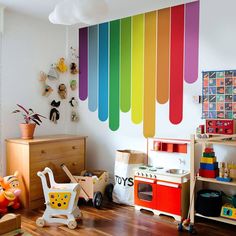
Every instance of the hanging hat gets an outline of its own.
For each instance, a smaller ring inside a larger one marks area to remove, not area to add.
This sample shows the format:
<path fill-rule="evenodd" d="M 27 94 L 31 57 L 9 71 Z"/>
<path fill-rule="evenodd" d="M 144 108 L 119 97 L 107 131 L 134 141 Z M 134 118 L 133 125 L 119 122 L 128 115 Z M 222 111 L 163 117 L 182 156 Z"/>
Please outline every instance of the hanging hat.
<path fill-rule="evenodd" d="M 48 78 L 51 79 L 58 79 L 59 77 L 58 73 L 56 69 L 52 64 L 51 67 L 48 73 Z"/>

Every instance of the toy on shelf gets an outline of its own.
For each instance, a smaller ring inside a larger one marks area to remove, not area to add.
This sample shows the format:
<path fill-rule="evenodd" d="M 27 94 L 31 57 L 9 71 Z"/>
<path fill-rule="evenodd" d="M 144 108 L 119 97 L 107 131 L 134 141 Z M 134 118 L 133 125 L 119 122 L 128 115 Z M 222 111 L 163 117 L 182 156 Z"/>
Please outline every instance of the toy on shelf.
<path fill-rule="evenodd" d="M 86 171 L 86 170 L 82 171 L 80 176 L 73 176 L 68 169 L 65 164 L 60 165 L 72 182 L 77 183 L 79 183 L 81 187 L 80 196 L 78 197 L 83 198 L 87 201 L 92 199 L 93 205 L 94 207 L 99 209 L 102 205 L 103 200 L 103 196 L 106 192 L 107 197 L 111 202 L 112 198 L 113 184 L 108 184 L 109 175 L 107 171 L 101 170 Z"/>
<path fill-rule="evenodd" d="M 231 135 L 235 133 L 235 125 L 234 120 L 226 120 L 213 119 L 209 120 L 206 120 L 206 133 L 211 134 L 218 134 Z"/>
<path fill-rule="evenodd" d="M 17 215 L 10 213 L 12 214 L 7 214 L 0 218 L 0 235 L 2 235 L 10 232 L 14 230 L 19 230 L 18 234 L 16 233 L 18 232 L 13 232 L 15 233 L 10 235 L 21 235 L 20 233 L 21 223 L 21 216 L 19 214 Z"/>
<path fill-rule="evenodd" d="M 77 219 L 81 217 L 81 213 L 79 207 L 77 206 L 80 190 L 80 185 L 77 183 L 70 183 L 60 184 L 55 182 L 52 170 L 47 167 L 41 172 L 36 173 L 41 179 L 43 190 L 45 201 L 46 209 L 42 217 L 41 217 L 36 220 L 36 224 L 41 227 L 45 226 L 46 224 L 53 223 L 58 223 L 65 224 L 71 229 L 75 229 L 77 226 L 76 218 Z M 48 186 L 46 178 L 46 174 L 48 174 L 49 178 L 50 187 Z M 65 216 L 68 218 L 60 218 L 60 214 Z"/>
<path fill-rule="evenodd" d="M 223 217 L 231 219 L 236 220 L 236 208 L 232 205 L 228 203 L 227 203 L 223 205 L 221 209 L 221 214 L 219 214 Z"/>
<path fill-rule="evenodd" d="M 219 181 L 228 182 L 232 181 L 232 178 L 230 178 L 230 167 L 228 163 L 225 164 L 224 162 L 220 162 L 219 175 L 219 176 L 215 178 Z"/>
<path fill-rule="evenodd" d="M 7 176 L 2 178 L 0 176 L 0 214 L 4 214 L 8 212 L 8 207 L 12 207 L 13 209 L 17 209 L 20 207 L 19 196 L 21 194 L 21 190 L 19 187 L 19 185 L 18 172 L 15 172 L 14 175 Z"/>
<path fill-rule="evenodd" d="M 62 56 L 62 58 L 60 58 L 58 64 L 57 63 L 57 68 L 59 72 L 63 73 L 67 71 L 67 65 L 65 64 L 65 60 Z"/>
<path fill-rule="evenodd" d="M 206 147 L 201 158 L 200 164 L 199 175 L 200 176 L 208 178 L 216 178 L 219 174 L 218 164 L 216 161 L 215 153 L 213 148 L 211 147 Z"/>

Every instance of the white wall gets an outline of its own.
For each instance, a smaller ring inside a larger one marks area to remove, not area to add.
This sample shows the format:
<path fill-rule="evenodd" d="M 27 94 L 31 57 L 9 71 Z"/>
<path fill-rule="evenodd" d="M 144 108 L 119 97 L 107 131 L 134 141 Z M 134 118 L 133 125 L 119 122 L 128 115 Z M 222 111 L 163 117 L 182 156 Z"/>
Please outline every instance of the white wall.
<path fill-rule="evenodd" d="M 210 0 L 204 1 L 202 0 L 200 4 L 200 41 L 199 76 L 199 81 L 192 85 L 184 83 L 184 109 L 183 120 L 180 125 L 172 125 L 169 121 L 168 104 L 162 105 L 157 105 L 156 132 L 156 137 L 165 138 L 178 138 L 189 139 L 191 134 L 195 132 L 196 127 L 200 124 L 205 124 L 201 117 L 201 105 L 192 103 L 192 95 L 201 95 L 201 73 L 203 70 L 236 69 L 236 33 L 235 29 L 236 21 L 236 16 L 234 12 L 236 8 L 236 4 L 235 0 Z M 87 163 L 90 168 L 97 168 L 106 169 L 113 173 L 115 154 L 116 149 L 133 149 L 146 151 L 146 140 L 143 136 L 142 131 L 142 125 L 134 125 L 131 121 L 130 113 L 121 113 L 120 128 L 117 132 L 110 131 L 107 122 L 102 123 L 98 119 L 97 112 L 89 112 L 87 101 L 83 102 L 80 101 L 80 115 L 81 119 L 78 128 L 78 133 L 88 135 L 88 158 Z M 219 161 L 234 155 L 231 149 L 229 153 L 225 148 L 220 148 L 217 152 Z M 171 155 L 165 158 L 169 159 L 166 163 L 170 163 L 174 166 L 179 167 L 178 155 Z M 151 163 L 158 164 L 158 156 L 152 158 Z M 188 168 L 189 160 L 189 156 L 186 157 L 186 165 L 182 168 Z"/>
<path fill-rule="evenodd" d="M 53 99 L 58 99 L 57 90 L 57 83 L 62 82 L 70 83 L 67 78 L 62 78 L 54 84 L 54 94 L 47 98 L 42 96 L 41 85 L 38 79 L 40 70 L 48 72 L 50 65 L 58 60 L 58 58 L 66 56 L 66 31 L 64 26 L 56 26 L 51 24 L 47 21 L 37 19 L 6 10 L 5 15 L 5 21 L 1 56 L 2 54 L 2 70 L 1 93 L 1 119 L 2 125 L 1 134 L 2 140 L 1 153 L 1 157 L 3 164 L 3 173 L 5 168 L 5 147 L 4 140 L 8 138 L 20 136 L 19 123 L 23 122 L 22 117 L 11 113 L 16 107 L 17 103 L 21 104 L 28 108 L 31 107 L 37 112 L 48 117 L 50 109 L 50 104 Z M 67 132 L 69 128 L 67 124 L 71 114 L 68 113 L 68 100 L 62 102 L 60 109 L 61 111 L 61 118 L 56 126 L 48 120 L 44 120 L 41 126 L 36 127 L 35 135 L 54 134 Z"/>

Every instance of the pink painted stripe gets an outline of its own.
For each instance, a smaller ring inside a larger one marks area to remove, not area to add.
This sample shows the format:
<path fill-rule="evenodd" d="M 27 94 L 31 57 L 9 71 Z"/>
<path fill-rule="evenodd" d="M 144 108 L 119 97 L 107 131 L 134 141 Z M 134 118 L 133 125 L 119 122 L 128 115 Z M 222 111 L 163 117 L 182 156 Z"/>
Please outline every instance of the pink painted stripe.
<path fill-rule="evenodd" d="M 185 5 L 185 65 L 184 78 L 187 83 L 193 83 L 197 80 L 198 76 L 198 62 L 199 40 L 199 1 L 189 3 Z"/>

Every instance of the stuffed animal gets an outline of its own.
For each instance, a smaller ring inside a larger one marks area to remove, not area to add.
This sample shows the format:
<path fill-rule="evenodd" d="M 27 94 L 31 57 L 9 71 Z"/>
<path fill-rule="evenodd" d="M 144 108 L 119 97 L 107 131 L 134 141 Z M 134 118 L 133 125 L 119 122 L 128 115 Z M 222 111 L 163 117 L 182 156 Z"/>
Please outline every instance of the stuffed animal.
<path fill-rule="evenodd" d="M 66 99 L 67 93 L 66 85 L 64 84 L 60 84 L 58 88 L 58 93 L 61 98 L 62 99 Z"/>
<path fill-rule="evenodd" d="M 65 63 L 65 59 L 64 58 L 60 58 L 58 64 L 57 63 L 57 68 L 59 72 L 63 73 L 67 71 L 67 65 Z"/>
<path fill-rule="evenodd" d="M 70 65 L 70 70 L 71 74 L 78 74 L 79 71 L 78 71 L 76 63 L 72 62 Z"/>
<path fill-rule="evenodd" d="M 13 209 L 17 209 L 20 207 L 19 196 L 21 193 L 21 189 L 20 191 L 19 185 L 18 172 L 15 172 L 14 175 L 7 176 L 3 178 L 0 177 L 0 214 L 4 214 L 7 213 L 8 209 L 8 207 L 12 207 Z"/>
<path fill-rule="evenodd" d="M 76 98 L 74 97 L 73 96 L 69 102 L 72 107 L 77 107 L 78 106 L 78 102 Z"/>
<path fill-rule="evenodd" d="M 42 82 L 43 86 L 43 90 L 42 95 L 45 96 L 49 96 L 53 91 L 52 87 L 47 84 L 46 85 L 46 81 L 48 77 L 48 75 L 42 71 L 40 73 L 40 81 Z"/>
<path fill-rule="evenodd" d="M 60 116 L 59 112 L 55 107 L 51 109 L 50 114 L 50 120 L 56 124 L 57 124 L 57 120 L 59 120 Z"/>

